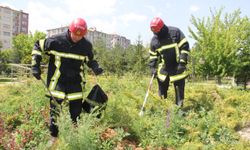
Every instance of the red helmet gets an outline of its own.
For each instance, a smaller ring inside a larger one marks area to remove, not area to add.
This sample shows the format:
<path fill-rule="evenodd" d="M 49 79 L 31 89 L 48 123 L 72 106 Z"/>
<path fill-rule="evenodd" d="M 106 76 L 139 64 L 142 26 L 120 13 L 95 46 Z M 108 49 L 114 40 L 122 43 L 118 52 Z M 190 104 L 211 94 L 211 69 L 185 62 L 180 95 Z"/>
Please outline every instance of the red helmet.
<path fill-rule="evenodd" d="M 69 31 L 79 36 L 84 36 L 87 32 L 87 25 L 84 19 L 80 18 L 77 18 L 73 20 L 69 26 Z"/>
<path fill-rule="evenodd" d="M 161 30 L 164 25 L 164 23 L 162 19 L 158 17 L 154 17 L 156 18 L 153 18 L 150 24 L 151 30 L 152 32 L 157 33 Z"/>

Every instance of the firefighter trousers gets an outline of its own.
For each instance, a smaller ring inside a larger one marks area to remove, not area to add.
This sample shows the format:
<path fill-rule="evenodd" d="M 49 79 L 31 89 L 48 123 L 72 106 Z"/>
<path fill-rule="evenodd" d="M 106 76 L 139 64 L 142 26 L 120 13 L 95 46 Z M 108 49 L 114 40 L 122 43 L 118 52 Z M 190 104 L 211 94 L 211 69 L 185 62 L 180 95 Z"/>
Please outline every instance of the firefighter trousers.
<path fill-rule="evenodd" d="M 50 132 L 51 136 L 56 137 L 57 137 L 59 132 L 57 122 L 57 118 L 59 115 L 61 108 L 58 108 L 58 105 L 55 105 L 55 103 L 51 98 L 50 103 Z M 82 99 L 79 100 L 69 101 L 69 110 L 71 118 L 73 122 L 73 123 L 77 123 L 77 119 L 79 119 L 80 114 L 82 110 Z M 57 99 L 58 103 L 61 107 L 62 100 Z"/>
<path fill-rule="evenodd" d="M 182 79 L 174 82 L 175 96 L 175 101 L 178 106 L 179 106 L 183 105 L 184 95 L 185 83 L 185 79 Z M 167 92 L 169 88 L 169 82 L 170 80 L 168 75 L 164 81 L 160 81 L 157 77 L 158 85 L 158 89 L 159 95 L 162 99 L 166 99 L 167 97 Z"/>
<path fill-rule="evenodd" d="M 65 97 L 63 98 L 56 97 L 56 94 L 54 98 L 57 102 L 57 104 L 55 104 L 55 102 L 50 96 L 50 132 L 51 136 L 56 137 L 57 137 L 59 132 L 57 123 L 57 119 L 61 110 L 63 101 L 66 101 L 67 99 L 69 110 L 69 114 L 70 112 L 71 119 L 74 124 L 77 123 L 77 118 L 78 120 L 82 111 L 82 98 L 83 96 L 79 93 L 82 93 L 82 84 L 80 83 L 70 83 L 70 82 L 66 84 L 62 83 L 59 82 L 56 86 L 55 91 L 63 93 L 65 93 Z M 74 95 L 74 93 L 76 93 L 79 95 Z"/>

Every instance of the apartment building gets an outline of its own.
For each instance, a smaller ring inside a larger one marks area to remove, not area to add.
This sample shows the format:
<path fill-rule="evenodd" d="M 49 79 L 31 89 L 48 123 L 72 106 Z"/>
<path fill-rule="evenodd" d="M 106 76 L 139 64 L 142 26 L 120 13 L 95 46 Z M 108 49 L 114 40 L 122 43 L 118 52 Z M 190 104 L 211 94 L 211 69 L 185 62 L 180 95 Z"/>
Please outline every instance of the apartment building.
<path fill-rule="evenodd" d="M 28 28 L 29 18 L 29 14 L 24 12 L 21 10 L 15 10 L 10 8 L 6 6 L 1 6 L 0 4 L 0 40 L 2 47 L 0 50 L 5 49 L 11 48 L 12 46 L 12 40 L 13 36 L 15 36 L 21 33 L 28 34 Z"/>
<path fill-rule="evenodd" d="M 112 48 L 116 46 L 117 45 L 121 46 L 123 48 L 128 48 L 131 43 L 131 41 L 125 37 L 117 34 L 109 34 L 99 31 L 95 30 L 97 29 L 95 28 L 91 27 L 93 28 L 89 28 L 86 37 L 92 44 L 94 44 L 100 40 L 104 41 L 106 45 L 106 48 Z M 68 26 L 63 26 L 61 27 L 47 30 L 47 36 L 50 37 L 57 34 L 61 33 L 68 30 Z"/>

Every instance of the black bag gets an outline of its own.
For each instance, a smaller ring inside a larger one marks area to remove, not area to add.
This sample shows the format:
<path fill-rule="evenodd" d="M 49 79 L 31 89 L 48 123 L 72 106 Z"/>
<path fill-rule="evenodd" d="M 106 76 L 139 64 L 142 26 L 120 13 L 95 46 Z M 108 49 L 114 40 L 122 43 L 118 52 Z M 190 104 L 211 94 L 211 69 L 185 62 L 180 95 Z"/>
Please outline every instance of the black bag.
<path fill-rule="evenodd" d="M 99 111 L 99 114 L 96 116 L 99 118 L 101 114 L 101 110 L 102 112 L 105 108 L 108 100 L 108 96 L 106 94 L 98 84 L 96 84 L 91 90 L 87 97 L 85 99 L 82 105 L 83 109 L 88 113 L 94 113 Z"/>

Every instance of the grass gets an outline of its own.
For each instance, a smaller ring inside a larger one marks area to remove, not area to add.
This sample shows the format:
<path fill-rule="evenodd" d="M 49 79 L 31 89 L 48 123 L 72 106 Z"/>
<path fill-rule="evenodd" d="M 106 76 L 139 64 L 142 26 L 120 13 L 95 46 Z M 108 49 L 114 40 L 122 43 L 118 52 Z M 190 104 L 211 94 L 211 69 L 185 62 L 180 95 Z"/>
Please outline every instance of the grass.
<path fill-rule="evenodd" d="M 200 84 L 189 82 L 186 85 L 184 108 L 177 108 L 174 103 L 174 92 L 172 84 L 169 90 L 169 98 L 165 101 L 161 100 L 157 95 L 157 84 L 155 80 L 146 104 L 144 114 L 141 118 L 138 114 L 144 99 L 150 77 L 142 77 L 128 74 L 121 77 L 113 76 L 102 76 L 98 78 L 98 82 L 110 98 L 102 119 L 98 119 L 91 115 L 83 114 L 77 128 L 72 127 L 68 112 L 65 106 L 59 119 L 60 131 L 59 140 L 53 148 L 62 149 L 91 149 L 115 149 L 121 147 L 129 149 L 137 147 L 152 149 L 162 148 L 185 149 L 244 149 L 250 146 L 250 142 L 240 138 L 237 131 L 249 125 L 250 121 L 250 100 L 249 102 L 250 92 L 236 89 L 225 89 L 219 88 L 214 84 Z M 49 102 L 44 96 L 45 90 L 41 82 L 38 82 L 33 79 L 26 79 L 26 82 L 20 84 L 0 86 L 0 90 L 5 92 L 0 92 L 0 130 L 4 133 L 0 140 L 0 149 L 10 149 L 11 147 L 23 149 L 43 149 L 46 145 L 49 138 L 48 126 L 49 122 Z M 85 94 L 86 96 L 96 81 L 92 76 L 87 76 L 87 81 Z M 170 112 L 169 123 L 167 127 L 167 110 Z M 109 131 L 108 135 L 112 134 L 113 136 L 102 137 L 106 131 Z M 1 127 L 1 119 L 3 124 Z"/>
<path fill-rule="evenodd" d="M 4 84 L 4 83 L 16 81 L 16 78 L 0 78 L 0 84 Z"/>

